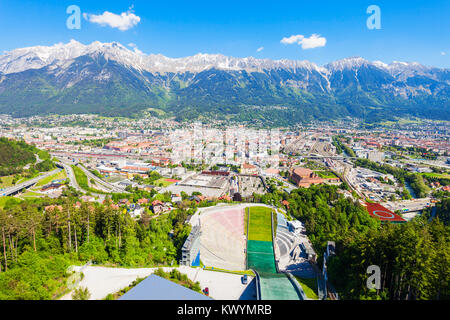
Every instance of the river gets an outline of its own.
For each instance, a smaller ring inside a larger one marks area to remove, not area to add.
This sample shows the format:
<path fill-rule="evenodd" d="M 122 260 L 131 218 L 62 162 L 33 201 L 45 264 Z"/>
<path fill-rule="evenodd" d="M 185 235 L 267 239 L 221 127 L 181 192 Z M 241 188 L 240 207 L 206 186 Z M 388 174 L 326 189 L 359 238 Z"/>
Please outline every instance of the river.
<path fill-rule="evenodd" d="M 417 198 L 417 196 L 414 191 L 411 187 L 409 183 L 406 180 L 405 182 L 405 186 L 408 191 L 414 200 L 415 199 Z"/>

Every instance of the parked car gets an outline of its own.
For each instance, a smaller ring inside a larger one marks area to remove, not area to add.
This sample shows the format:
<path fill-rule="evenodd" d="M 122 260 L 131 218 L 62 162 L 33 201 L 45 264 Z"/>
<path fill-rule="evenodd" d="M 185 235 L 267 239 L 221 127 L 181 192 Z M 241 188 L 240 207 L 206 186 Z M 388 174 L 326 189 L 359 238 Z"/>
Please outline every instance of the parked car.
<path fill-rule="evenodd" d="M 243 285 L 244 283 L 244 285 L 248 283 L 248 276 L 247 275 L 243 275 L 241 279 L 242 283 Z"/>

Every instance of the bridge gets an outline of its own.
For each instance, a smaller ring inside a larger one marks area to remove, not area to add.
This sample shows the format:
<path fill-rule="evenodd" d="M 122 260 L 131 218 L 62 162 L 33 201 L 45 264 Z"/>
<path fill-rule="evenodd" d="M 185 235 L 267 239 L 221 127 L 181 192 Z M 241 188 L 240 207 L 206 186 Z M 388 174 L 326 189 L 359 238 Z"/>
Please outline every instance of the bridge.
<path fill-rule="evenodd" d="M 9 196 L 17 194 L 23 191 L 24 190 L 29 188 L 39 182 L 39 181 L 57 173 L 60 169 L 56 169 L 52 171 L 45 174 L 29 180 L 22 183 L 18 185 L 7 188 L 1 192 L 1 196 Z"/>

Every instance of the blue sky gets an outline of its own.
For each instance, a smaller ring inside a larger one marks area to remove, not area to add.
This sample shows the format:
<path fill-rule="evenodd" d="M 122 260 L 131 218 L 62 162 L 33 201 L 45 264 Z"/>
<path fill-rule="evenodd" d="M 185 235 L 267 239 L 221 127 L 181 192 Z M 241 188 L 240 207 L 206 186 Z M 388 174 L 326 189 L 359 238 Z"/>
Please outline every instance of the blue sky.
<path fill-rule="evenodd" d="M 125 45 L 133 43 L 144 53 L 160 53 L 170 57 L 180 57 L 202 53 L 218 53 L 238 57 L 253 56 L 259 58 L 309 60 L 321 65 L 339 59 L 352 56 L 360 56 L 369 60 L 380 60 L 387 63 L 394 61 L 415 61 L 427 65 L 450 68 L 450 0 L 407 1 L 401 0 L 379 1 L 350 0 L 342 1 L 234 1 L 140 1 L 136 0 L 126 1 L 65 1 L 57 0 L 41 2 L 0 0 L 0 52 L 20 47 L 39 45 L 49 45 L 74 39 L 85 44 L 95 41 L 108 42 L 117 41 Z M 69 30 L 66 26 L 66 7 L 77 4 L 88 19 L 81 18 L 81 30 Z M 369 30 L 365 23 L 369 16 L 366 12 L 368 5 L 378 5 L 381 10 L 381 29 Z M 123 24 L 121 28 L 98 24 L 105 16 L 104 11 L 119 15 L 123 13 L 127 19 L 131 17 L 131 25 Z M 293 36 L 301 35 L 306 42 L 313 34 L 321 40 L 315 48 L 302 48 L 301 41 L 283 45 L 280 40 Z"/>

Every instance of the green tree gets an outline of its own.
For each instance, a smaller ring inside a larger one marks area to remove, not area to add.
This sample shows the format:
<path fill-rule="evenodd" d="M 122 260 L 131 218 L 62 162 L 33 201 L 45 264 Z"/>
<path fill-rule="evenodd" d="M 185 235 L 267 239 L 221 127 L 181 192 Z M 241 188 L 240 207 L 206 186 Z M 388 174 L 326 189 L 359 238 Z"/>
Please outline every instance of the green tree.
<path fill-rule="evenodd" d="M 72 299 L 75 300 L 89 300 L 91 296 L 90 292 L 89 292 L 88 288 L 80 287 L 81 288 L 76 288 L 72 294 Z"/>

